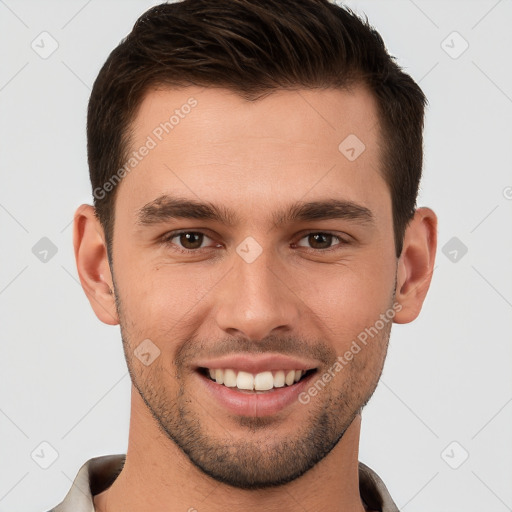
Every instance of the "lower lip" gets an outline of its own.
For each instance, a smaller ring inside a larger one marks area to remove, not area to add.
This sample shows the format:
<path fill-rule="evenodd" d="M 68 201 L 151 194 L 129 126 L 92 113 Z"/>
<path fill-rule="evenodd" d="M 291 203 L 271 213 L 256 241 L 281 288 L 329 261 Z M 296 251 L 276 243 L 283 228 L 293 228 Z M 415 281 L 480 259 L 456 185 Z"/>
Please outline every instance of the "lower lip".
<path fill-rule="evenodd" d="M 274 415 L 292 404 L 298 401 L 298 397 L 307 387 L 310 380 L 317 372 L 313 372 L 300 381 L 290 386 L 285 386 L 280 388 L 276 388 L 272 391 L 258 393 L 256 392 L 250 393 L 238 391 L 237 388 L 230 388 L 220 384 L 197 372 L 207 391 L 221 406 L 230 412 L 237 415 L 251 417 L 264 417 Z"/>

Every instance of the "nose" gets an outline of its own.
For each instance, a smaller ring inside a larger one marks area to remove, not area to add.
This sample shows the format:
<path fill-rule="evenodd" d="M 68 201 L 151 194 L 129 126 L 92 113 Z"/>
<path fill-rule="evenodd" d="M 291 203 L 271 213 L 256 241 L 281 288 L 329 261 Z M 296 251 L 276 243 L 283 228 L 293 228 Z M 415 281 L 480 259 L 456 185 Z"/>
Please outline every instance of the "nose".
<path fill-rule="evenodd" d="M 270 250 L 264 250 L 256 260 L 249 263 L 237 254 L 234 257 L 234 266 L 217 289 L 215 314 L 218 327 L 230 335 L 243 336 L 256 342 L 264 339 L 275 331 L 283 331 L 287 332 L 297 328 L 300 313 L 301 301 L 291 288 L 291 284 L 287 282 L 286 275 L 279 263 Z"/>

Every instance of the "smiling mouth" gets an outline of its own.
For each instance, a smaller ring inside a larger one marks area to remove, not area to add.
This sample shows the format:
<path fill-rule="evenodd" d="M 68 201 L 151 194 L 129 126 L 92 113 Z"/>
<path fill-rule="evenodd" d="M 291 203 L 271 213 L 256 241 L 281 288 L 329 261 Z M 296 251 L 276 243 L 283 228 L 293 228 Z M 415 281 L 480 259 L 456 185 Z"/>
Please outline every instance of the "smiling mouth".
<path fill-rule="evenodd" d="M 199 373 L 220 385 L 245 393 L 264 393 L 271 392 L 284 387 L 289 387 L 305 379 L 318 370 L 315 368 L 304 370 L 281 370 L 265 371 L 255 374 L 243 371 L 239 371 L 232 369 L 213 369 L 201 367 L 198 369 Z"/>

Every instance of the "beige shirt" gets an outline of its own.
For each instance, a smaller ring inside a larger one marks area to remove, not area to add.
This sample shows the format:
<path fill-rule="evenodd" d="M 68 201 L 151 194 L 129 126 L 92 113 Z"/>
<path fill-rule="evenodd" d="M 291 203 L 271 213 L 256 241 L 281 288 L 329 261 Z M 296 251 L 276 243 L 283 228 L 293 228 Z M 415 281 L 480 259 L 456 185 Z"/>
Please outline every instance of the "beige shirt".
<path fill-rule="evenodd" d="M 93 501 L 93 496 L 109 488 L 122 470 L 125 459 L 125 454 L 118 454 L 97 457 L 90 459 L 82 465 L 64 501 L 48 512 L 95 512 Z M 368 510 L 384 512 L 399 512 L 386 487 L 378 475 L 367 466 L 359 461 L 359 477 L 360 495 Z"/>

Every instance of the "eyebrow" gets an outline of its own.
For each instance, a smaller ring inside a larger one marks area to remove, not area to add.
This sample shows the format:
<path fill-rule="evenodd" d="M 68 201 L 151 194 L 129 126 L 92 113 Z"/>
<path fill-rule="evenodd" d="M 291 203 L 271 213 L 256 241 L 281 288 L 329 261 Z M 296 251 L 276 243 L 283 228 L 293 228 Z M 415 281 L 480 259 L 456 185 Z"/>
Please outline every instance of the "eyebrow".
<path fill-rule="evenodd" d="M 148 203 L 136 211 L 136 221 L 138 225 L 147 226 L 166 222 L 173 219 L 192 219 L 214 221 L 231 227 L 240 222 L 240 218 L 235 211 L 226 207 L 208 202 L 201 202 L 191 199 L 163 195 Z M 375 225 L 375 219 L 371 210 L 352 201 L 339 199 L 328 199 L 320 201 L 304 202 L 299 201 L 286 208 L 275 213 L 272 217 L 272 223 L 277 227 L 289 223 L 336 219 L 348 220 L 362 225 L 371 226 Z"/>

